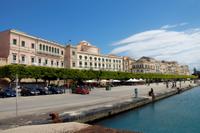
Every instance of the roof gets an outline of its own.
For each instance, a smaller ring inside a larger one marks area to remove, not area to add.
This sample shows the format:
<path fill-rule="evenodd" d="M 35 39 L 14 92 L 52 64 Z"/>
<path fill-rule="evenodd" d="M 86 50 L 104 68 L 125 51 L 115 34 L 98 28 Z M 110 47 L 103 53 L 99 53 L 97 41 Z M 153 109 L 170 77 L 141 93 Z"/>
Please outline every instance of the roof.
<path fill-rule="evenodd" d="M 142 57 L 135 62 L 155 62 L 157 61 L 153 58 L 144 56 Z"/>
<path fill-rule="evenodd" d="M 59 46 L 65 48 L 64 44 L 56 43 L 58 42 L 48 40 L 38 37 L 31 35 L 21 31 L 13 29 L 9 29 L 11 30 L 7 30 L 10 31 L 12 33 L 19 34 L 33 39 L 37 39 L 37 40 L 49 43 Z"/>

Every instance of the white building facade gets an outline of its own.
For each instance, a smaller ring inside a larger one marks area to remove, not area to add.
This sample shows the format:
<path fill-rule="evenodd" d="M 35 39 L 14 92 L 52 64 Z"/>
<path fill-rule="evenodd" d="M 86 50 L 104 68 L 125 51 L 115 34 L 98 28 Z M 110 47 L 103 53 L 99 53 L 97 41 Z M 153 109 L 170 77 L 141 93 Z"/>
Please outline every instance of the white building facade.
<path fill-rule="evenodd" d="M 66 48 L 66 57 L 68 61 L 68 63 L 66 66 L 66 67 L 76 69 L 84 69 L 89 70 L 87 69 L 97 70 L 116 71 L 123 71 L 123 58 L 118 56 L 112 55 L 104 55 L 100 54 L 100 52 L 99 48 L 96 47 L 85 41 L 81 41 L 76 47 L 69 45 Z"/>

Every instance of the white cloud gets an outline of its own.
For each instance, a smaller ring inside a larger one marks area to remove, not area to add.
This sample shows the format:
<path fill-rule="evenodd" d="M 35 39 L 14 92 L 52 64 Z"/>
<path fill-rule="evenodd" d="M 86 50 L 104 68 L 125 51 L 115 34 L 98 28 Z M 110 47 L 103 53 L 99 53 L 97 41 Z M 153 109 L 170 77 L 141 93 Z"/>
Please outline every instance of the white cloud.
<path fill-rule="evenodd" d="M 197 29 L 187 29 L 183 31 L 176 31 L 168 30 L 168 28 L 161 28 L 159 29 L 151 30 L 138 33 L 126 38 L 114 43 L 115 48 L 110 52 L 113 54 L 122 54 L 130 56 L 137 59 L 141 57 L 142 56 L 147 56 L 155 58 L 159 60 L 173 60 L 177 61 L 182 64 L 185 64 L 190 65 L 191 68 L 195 67 L 199 68 L 200 56 L 200 29 L 196 28 Z M 186 25 L 183 23 L 178 25 Z"/>
<path fill-rule="evenodd" d="M 184 22 L 183 23 L 171 25 L 165 25 L 160 28 L 162 29 L 168 29 L 178 27 L 187 25 L 189 23 Z"/>

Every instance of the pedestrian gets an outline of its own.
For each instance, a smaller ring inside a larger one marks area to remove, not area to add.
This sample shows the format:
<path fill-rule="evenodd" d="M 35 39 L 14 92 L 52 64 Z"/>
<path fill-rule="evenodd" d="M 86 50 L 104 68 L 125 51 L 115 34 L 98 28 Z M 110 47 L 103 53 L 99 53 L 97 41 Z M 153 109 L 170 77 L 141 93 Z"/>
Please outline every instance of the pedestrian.
<path fill-rule="evenodd" d="M 151 92 L 152 100 L 156 99 L 155 98 L 154 92 L 153 88 L 151 88 Z"/>
<path fill-rule="evenodd" d="M 152 98 L 153 101 L 155 98 L 155 96 L 153 88 L 151 88 L 151 90 L 149 92 L 149 96 L 153 97 Z"/>
<path fill-rule="evenodd" d="M 181 90 L 178 86 L 177 89 L 177 94 L 180 94 Z"/>
<path fill-rule="evenodd" d="M 136 99 L 138 96 L 138 89 L 136 87 L 134 90 L 135 96 Z"/>
<path fill-rule="evenodd" d="M 151 95 L 155 92 L 153 92 L 153 88 L 151 88 L 151 90 L 149 92 L 149 96 L 153 96 Z"/>

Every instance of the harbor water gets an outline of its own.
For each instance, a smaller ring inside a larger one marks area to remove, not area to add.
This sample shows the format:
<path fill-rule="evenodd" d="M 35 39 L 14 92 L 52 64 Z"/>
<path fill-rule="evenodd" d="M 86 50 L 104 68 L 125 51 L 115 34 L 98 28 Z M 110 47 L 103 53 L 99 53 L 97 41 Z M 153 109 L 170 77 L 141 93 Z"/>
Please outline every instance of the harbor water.
<path fill-rule="evenodd" d="M 95 122 L 94 124 L 103 126 L 113 128 L 132 131 L 137 131 L 145 133 L 200 133 L 200 87 L 196 87 L 196 88 L 171 97 L 165 99 L 154 103 L 149 104 L 140 108 L 139 108 L 119 114 L 102 120 Z"/>

